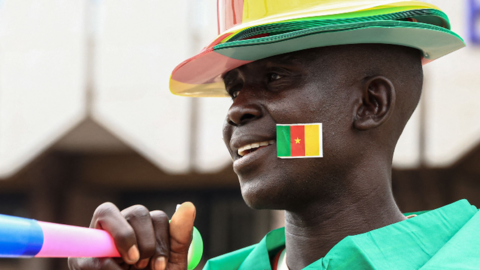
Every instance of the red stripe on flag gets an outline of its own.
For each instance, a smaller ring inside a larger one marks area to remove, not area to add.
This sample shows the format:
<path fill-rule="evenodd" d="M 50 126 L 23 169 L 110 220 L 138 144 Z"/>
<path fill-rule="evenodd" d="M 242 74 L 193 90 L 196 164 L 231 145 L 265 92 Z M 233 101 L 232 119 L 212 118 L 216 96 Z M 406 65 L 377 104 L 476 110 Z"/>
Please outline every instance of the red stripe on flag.
<path fill-rule="evenodd" d="M 305 156 L 305 131 L 304 126 L 291 126 L 291 156 Z"/>

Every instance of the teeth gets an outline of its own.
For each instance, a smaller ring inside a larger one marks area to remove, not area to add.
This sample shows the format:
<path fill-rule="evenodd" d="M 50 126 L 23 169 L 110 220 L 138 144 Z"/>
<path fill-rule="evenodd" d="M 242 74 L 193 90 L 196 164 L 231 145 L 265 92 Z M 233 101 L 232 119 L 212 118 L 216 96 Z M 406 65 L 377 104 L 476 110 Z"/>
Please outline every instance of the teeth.
<path fill-rule="evenodd" d="M 262 146 L 267 146 L 273 144 L 274 144 L 275 140 L 269 140 L 271 141 L 258 142 L 250 144 L 243 146 L 238 149 L 238 153 L 240 156 L 244 156 L 245 155 L 247 150 L 254 149 L 258 148 Z"/>

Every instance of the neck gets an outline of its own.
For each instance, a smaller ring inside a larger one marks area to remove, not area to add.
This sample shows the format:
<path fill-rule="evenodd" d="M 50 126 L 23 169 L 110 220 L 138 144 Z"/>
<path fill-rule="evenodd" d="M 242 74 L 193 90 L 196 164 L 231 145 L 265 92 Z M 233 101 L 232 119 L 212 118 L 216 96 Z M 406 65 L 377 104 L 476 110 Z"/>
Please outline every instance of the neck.
<path fill-rule="evenodd" d="M 339 242 L 346 236 L 360 234 L 401 221 L 405 219 L 394 201 L 389 182 L 384 176 L 380 178 L 368 178 L 356 179 L 350 183 L 360 183 L 364 185 L 350 188 L 351 192 L 347 192 L 341 196 L 336 196 L 336 199 L 327 203 L 325 201 L 308 205 L 298 211 L 285 211 L 285 233 L 286 239 L 287 261 L 290 270 L 300 270 L 323 257 Z M 364 183 L 369 183 L 371 188 L 365 187 Z M 386 177 L 390 177 L 389 171 Z"/>

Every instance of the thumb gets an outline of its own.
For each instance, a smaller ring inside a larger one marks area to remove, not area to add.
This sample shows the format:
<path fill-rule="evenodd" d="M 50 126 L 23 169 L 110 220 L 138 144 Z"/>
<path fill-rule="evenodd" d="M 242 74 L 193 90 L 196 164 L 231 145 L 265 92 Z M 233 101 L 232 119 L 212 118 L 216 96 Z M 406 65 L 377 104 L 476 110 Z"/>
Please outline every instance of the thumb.
<path fill-rule="evenodd" d="M 171 219 L 169 227 L 170 233 L 170 252 L 169 261 L 167 269 L 177 270 L 182 270 L 187 269 L 188 263 L 188 250 L 192 241 L 193 225 L 196 213 L 195 206 L 190 202 L 185 202 L 179 207 Z"/>

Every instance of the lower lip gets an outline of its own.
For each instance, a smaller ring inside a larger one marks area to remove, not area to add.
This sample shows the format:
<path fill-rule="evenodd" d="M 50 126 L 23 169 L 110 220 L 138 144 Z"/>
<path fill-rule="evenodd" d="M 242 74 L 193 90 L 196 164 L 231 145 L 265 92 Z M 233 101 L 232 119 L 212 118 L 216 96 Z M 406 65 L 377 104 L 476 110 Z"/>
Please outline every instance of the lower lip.
<path fill-rule="evenodd" d="M 267 146 L 261 147 L 256 150 L 256 151 L 249 153 L 246 155 L 234 161 L 233 166 L 234 170 L 237 172 L 241 170 L 252 163 L 259 162 L 258 159 L 263 158 L 266 156 L 269 150 L 274 148 L 272 144 Z"/>

